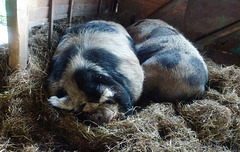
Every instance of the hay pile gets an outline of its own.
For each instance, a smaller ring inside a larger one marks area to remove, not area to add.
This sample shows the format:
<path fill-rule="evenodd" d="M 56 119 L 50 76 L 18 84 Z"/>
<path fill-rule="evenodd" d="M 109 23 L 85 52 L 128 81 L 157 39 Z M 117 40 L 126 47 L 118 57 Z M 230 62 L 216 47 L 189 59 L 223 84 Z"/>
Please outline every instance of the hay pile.
<path fill-rule="evenodd" d="M 58 24 L 55 28 L 53 48 L 49 50 L 47 47 L 47 26 L 38 27 L 31 32 L 29 43 L 30 58 L 27 69 L 11 73 L 7 65 L 8 52 L 7 47 L 0 52 L 0 77 L 1 75 L 0 85 L 0 151 L 61 151 L 65 150 L 70 151 L 76 150 L 81 151 L 181 151 L 237 151 L 240 147 L 240 68 L 236 66 L 229 66 L 217 65 L 207 60 L 209 72 L 209 88 L 205 95 L 204 99 L 195 101 L 191 104 L 180 104 L 176 106 L 170 103 L 154 103 L 126 119 L 120 118 L 107 125 L 98 127 L 88 126 L 78 121 L 77 117 L 72 113 L 52 108 L 47 101 L 48 96 L 46 80 L 48 73 L 48 64 L 51 57 L 60 37 L 66 26 Z"/>

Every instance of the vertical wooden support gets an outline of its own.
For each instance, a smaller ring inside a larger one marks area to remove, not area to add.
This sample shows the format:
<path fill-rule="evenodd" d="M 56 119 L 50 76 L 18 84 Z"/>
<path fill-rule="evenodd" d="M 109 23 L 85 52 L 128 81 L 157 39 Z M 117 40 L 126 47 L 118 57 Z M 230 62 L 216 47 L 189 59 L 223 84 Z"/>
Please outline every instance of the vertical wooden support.
<path fill-rule="evenodd" d="M 53 5 L 54 7 L 54 0 L 50 0 L 49 3 L 49 26 L 48 41 L 48 46 L 50 50 L 52 46 L 52 42 L 53 28 L 53 17 L 54 13 L 53 15 L 54 9 Z"/>
<path fill-rule="evenodd" d="M 9 53 L 9 65 L 12 70 L 14 70 L 26 67 L 28 58 L 28 0 L 6 0 L 7 20 L 8 29 Z"/>
<path fill-rule="evenodd" d="M 68 15 L 68 20 L 69 28 L 71 25 L 72 20 L 72 16 L 73 6 L 74 0 L 69 0 L 69 4 Z"/>
<path fill-rule="evenodd" d="M 118 3 L 118 0 L 112 0 L 111 3 L 111 7 L 110 11 L 112 12 L 116 12 L 116 8 Z"/>
<path fill-rule="evenodd" d="M 98 6 L 97 12 L 98 16 L 101 11 L 102 4 L 102 0 L 99 0 L 98 5 Z"/>

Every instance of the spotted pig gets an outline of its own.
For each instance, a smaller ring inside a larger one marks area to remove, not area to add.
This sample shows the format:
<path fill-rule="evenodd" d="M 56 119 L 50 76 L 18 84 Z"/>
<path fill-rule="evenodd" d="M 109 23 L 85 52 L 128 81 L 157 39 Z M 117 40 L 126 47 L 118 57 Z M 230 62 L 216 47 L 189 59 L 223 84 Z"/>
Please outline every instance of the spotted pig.
<path fill-rule="evenodd" d="M 199 97 L 204 93 L 206 84 L 208 79 L 208 75 L 207 68 L 202 56 L 201 56 L 196 48 L 181 34 L 174 28 L 166 23 L 160 20 L 150 19 L 145 19 L 139 21 L 132 25 L 127 29 L 129 33 L 132 37 L 136 44 L 137 54 L 145 73 L 145 76 L 143 96 L 154 101 L 176 101 L 183 100 L 187 101 Z"/>
<path fill-rule="evenodd" d="M 127 114 L 131 114 L 132 104 L 138 99 L 141 94 L 144 77 L 143 70 L 136 55 L 136 49 L 132 39 L 125 29 L 119 24 L 113 22 L 98 20 L 100 21 L 91 21 L 81 25 L 69 29 L 60 41 L 51 62 L 50 74 L 48 79 L 49 85 L 49 91 L 51 96 L 49 100 L 53 106 L 68 110 L 81 111 L 88 113 L 88 119 L 92 120 L 99 124 L 107 123 L 111 121 L 113 117 L 117 115 L 119 110 Z"/>

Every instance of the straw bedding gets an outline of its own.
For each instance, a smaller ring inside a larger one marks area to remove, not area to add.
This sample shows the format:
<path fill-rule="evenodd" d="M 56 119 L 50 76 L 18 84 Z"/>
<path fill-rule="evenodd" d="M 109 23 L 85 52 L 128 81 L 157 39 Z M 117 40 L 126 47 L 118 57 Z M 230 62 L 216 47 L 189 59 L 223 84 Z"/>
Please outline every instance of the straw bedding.
<path fill-rule="evenodd" d="M 218 65 L 208 59 L 207 61 L 209 72 L 209 81 L 208 88 L 203 99 L 195 101 L 189 104 L 182 104 L 174 105 L 170 103 L 153 103 L 125 119 L 120 117 L 109 124 L 102 126 L 88 126 L 78 120 L 77 114 L 58 109 L 54 109 L 47 101 L 48 96 L 46 79 L 48 75 L 48 63 L 61 36 L 67 25 L 60 22 L 55 25 L 54 36 L 54 40 L 52 49 L 48 49 L 47 44 L 47 26 L 36 27 L 31 31 L 29 41 L 29 61 L 27 69 L 11 72 L 7 65 L 8 53 L 8 48 L 2 46 L 0 52 L 0 112 L 0 151 L 60 151 L 129 151 L 238 151 L 240 148 L 240 67 L 234 66 L 230 66 Z"/>

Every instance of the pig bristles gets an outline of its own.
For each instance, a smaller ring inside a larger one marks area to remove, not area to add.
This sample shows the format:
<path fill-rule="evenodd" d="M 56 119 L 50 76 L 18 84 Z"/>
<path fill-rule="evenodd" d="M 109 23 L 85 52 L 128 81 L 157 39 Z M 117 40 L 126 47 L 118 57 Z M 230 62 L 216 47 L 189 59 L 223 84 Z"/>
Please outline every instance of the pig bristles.
<path fill-rule="evenodd" d="M 208 88 L 203 99 L 195 101 L 189 104 L 180 104 L 176 106 L 170 103 L 152 103 L 148 106 L 125 119 L 119 118 L 106 125 L 100 126 L 91 126 L 80 122 L 74 113 L 53 108 L 47 101 L 48 97 L 46 80 L 48 73 L 48 64 L 55 48 L 62 33 L 54 31 L 54 41 L 52 49 L 49 50 L 47 46 L 47 26 L 42 26 L 31 31 L 29 42 L 29 48 L 30 54 L 28 66 L 26 70 L 20 70 L 12 73 L 7 65 L 8 57 L 8 48 L 0 49 L 0 74 L 1 78 L 0 83 L 0 151 L 29 151 L 33 152 L 42 151 L 120 151 L 124 152 L 129 151 L 237 151 L 240 147 L 240 67 L 219 65 L 209 60 L 207 61 L 209 72 L 209 81 Z M 66 27 L 65 21 L 56 23 L 63 32 Z"/>

